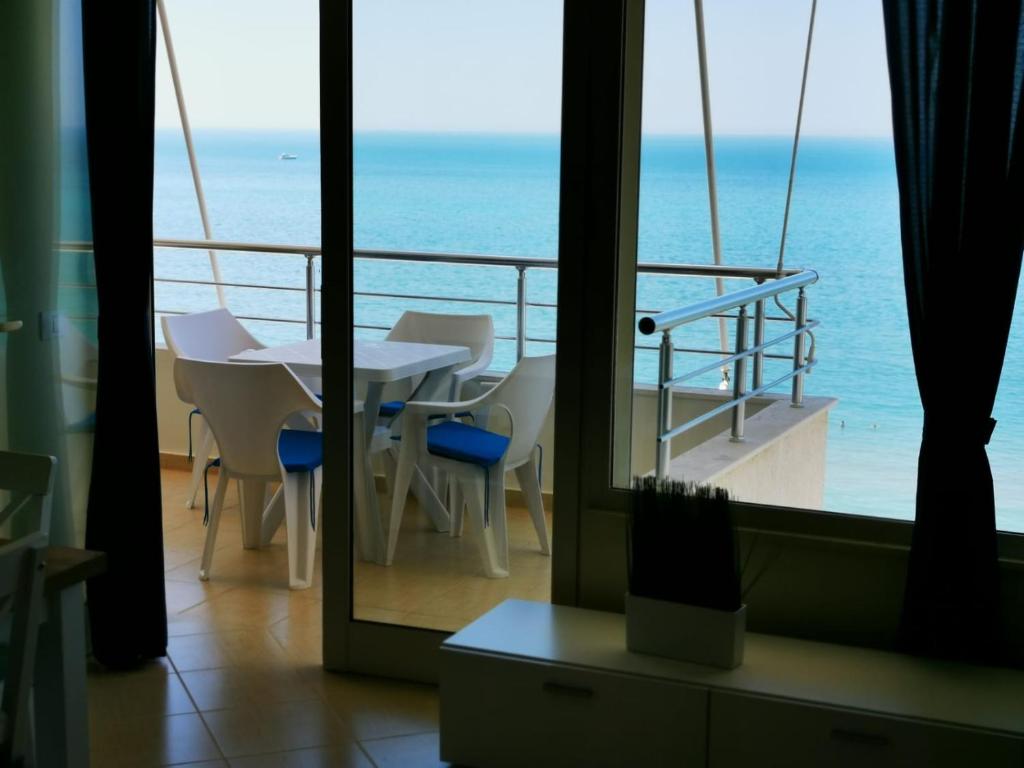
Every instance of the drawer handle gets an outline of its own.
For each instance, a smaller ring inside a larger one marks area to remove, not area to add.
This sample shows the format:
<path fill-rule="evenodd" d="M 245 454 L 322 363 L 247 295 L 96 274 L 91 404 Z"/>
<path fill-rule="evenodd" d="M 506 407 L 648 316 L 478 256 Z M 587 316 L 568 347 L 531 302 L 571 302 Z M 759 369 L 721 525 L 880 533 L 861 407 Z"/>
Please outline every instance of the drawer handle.
<path fill-rule="evenodd" d="M 881 734 L 836 728 L 832 728 L 830 736 L 833 740 L 864 745 L 881 747 L 889 745 L 890 741 L 888 736 Z"/>
<path fill-rule="evenodd" d="M 594 691 L 588 687 L 566 685 L 548 681 L 550 682 L 544 682 L 542 687 L 543 691 L 550 694 L 557 695 L 588 699 L 594 697 Z"/>

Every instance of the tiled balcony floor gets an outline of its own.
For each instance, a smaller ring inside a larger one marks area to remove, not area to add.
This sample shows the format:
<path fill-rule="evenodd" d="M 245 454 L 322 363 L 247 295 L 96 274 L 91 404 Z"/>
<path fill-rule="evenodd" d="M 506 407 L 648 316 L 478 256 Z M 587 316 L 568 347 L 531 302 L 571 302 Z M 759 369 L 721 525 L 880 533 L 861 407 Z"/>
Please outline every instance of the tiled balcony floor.
<path fill-rule="evenodd" d="M 210 582 L 198 582 L 197 571 L 203 542 L 202 507 L 189 511 L 183 506 L 189 478 L 185 471 L 163 470 L 166 586 L 170 640 L 167 659 L 130 674 L 91 670 L 89 682 L 92 765 L 101 768 L 141 767 L 168 765 L 307 768 L 334 766 L 437 766 L 438 701 L 435 687 L 325 672 L 321 666 L 322 581 L 318 562 L 314 586 L 306 591 L 289 591 L 283 530 L 269 548 L 254 552 L 241 549 L 235 489 L 228 493 Z M 510 510 L 513 577 L 496 581 L 480 577 L 476 550 L 469 536 L 457 540 L 432 531 L 421 515 L 410 507 L 392 569 L 363 563 L 357 566 L 357 617 L 454 629 L 508 596 L 548 600 L 550 559 L 541 555 L 526 511 Z"/>

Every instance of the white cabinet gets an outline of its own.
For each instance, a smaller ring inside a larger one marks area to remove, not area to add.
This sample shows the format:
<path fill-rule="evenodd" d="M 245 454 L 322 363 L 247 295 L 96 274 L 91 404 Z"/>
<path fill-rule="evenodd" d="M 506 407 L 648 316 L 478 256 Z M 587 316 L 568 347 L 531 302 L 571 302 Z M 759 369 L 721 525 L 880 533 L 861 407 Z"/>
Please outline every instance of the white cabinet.
<path fill-rule="evenodd" d="M 441 757 L 453 763 L 481 768 L 512 766 L 753 766 L 930 766 L 1024 767 L 1024 672 L 927 661 L 890 653 L 748 633 L 745 663 L 737 670 L 723 670 L 626 652 L 622 615 L 509 600 L 447 640 L 441 648 Z"/>
<path fill-rule="evenodd" d="M 760 697 L 715 691 L 711 693 L 710 709 L 713 714 L 709 736 L 710 768 L 738 768 L 755 765 L 767 768 L 817 768 L 824 765 L 833 768 L 877 768 L 925 766 L 929 768 L 963 768 L 967 766 L 1024 766 L 1024 750 L 1019 739 L 957 727 L 856 712 L 819 705 L 801 704 Z"/>
<path fill-rule="evenodd" d="M 462 725 L 442 729 L 442 754 L 458 760 L 459 764 L 517 768 L 524 766 L 705 766 L 707 691 L 676 683 L 543 663 L 531 663 L 480 654 L 446 655 L 441 674 L 441 722 Z"/>

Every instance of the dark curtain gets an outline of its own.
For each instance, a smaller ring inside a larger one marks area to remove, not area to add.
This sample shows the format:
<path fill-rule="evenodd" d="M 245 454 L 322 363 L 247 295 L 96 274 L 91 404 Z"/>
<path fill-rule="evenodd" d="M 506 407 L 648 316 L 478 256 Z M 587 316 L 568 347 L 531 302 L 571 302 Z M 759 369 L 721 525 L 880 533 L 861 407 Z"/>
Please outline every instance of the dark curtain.
<path fill-rule="evenodd" d="M 88 584 L 88 601 L 94 656 L 106 666 L 125 667 L 165 654 L 167 642 L 154 362 L 152 281 L 153 273 L 152 229 L 155 50 L 155 1 L 131 0 L 115 3 L 98 0 L 83 0 L 83 24 L 86 116 L 98 308 L 99 357 L 94 454 L 86 530 L 86 547 L 108 553 L 108 571 Z"/>
<path fill-rule="evenodd" d="M 893 111 L 893 129 L 900 194 L 903 256 L 910 331 L 924 419 L 918 471 L 917 506 L 905 591 L 901 633 L 905 649 L 919 654 L 993 662 L 999 656 L 999 576 L 992 478 L 985 447 L 996 423 L 991 418 L 1009 332 L 1024 243 L 1024 121 L 1020 120 L 1022 0 L 883 0 Z"/>

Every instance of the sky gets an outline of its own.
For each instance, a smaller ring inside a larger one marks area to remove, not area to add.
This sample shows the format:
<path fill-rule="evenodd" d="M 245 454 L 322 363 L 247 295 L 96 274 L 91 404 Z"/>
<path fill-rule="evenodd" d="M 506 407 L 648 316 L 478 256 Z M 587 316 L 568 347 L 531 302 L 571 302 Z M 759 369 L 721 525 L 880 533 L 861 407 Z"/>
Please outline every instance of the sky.
<path fill-rule="evenodd" d="M 356 130 L 558 133 L 560 119 L 562 0 L 354 0 L 354 118 Z M 191 122 L 195 128 L 314 130 L 318 124 L 318 0 L 165 0 Z M 794 127 L 811 0 L 704 0 L 713 120 L 716 134 L 790 135 Z M 880 0 L 819 0 L 804 120 L 806 135 L 887 136 L 892 130 Z M 700 133 L 702 121 L 692 0 L 646 0 L 643 128 L 646 133 Z M 162 40 L 157 59 L 157 127 L 178 128 L 179 122 Z"/>

